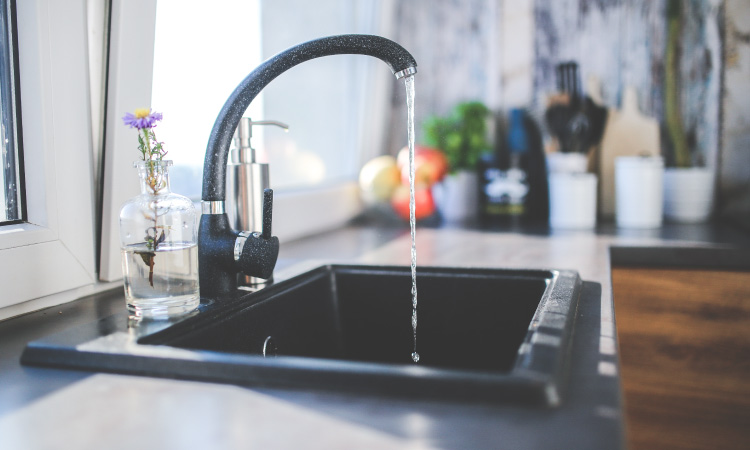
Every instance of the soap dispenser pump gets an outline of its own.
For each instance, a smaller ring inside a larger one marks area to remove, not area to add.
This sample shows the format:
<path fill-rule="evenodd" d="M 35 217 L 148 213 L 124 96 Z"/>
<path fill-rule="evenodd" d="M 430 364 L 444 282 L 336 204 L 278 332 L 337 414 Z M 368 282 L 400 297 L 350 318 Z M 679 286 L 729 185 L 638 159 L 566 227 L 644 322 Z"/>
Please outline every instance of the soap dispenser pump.
<path fill-rule="evenodd" d="M 226 209 L 229 220 L 234 229 L 245 230 L 261 233 L 263 225 L 263 206 L 264 190 L 270 188 L 269 164 L 257 162 L 255 149 L 251 146 L 252 127 L 256 125 L 275 125 L 288 131 L 288 125 L 277 121 L 253 121 L 247 117 L 243 117 L 240 121 L 233 140 L 233 147 L 230 152 L 227 168 L 226 188 L 227 186 Z M 238 286 L 255 287 L 261 287 L 271 280 L 238 274 Z"/>

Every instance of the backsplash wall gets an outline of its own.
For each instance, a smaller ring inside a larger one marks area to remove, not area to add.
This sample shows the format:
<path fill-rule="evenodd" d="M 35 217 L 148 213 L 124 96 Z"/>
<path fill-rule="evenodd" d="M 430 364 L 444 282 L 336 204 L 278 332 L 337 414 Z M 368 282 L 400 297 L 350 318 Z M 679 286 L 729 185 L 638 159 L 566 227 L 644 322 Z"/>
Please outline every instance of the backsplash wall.
<path fill-rule="evenodd" d="M 399 1 L 395 10 L 396 21 L 395 40 L 412 53 L 418 64 L 418 74 L 415 79 L 416 98 L 415 117 L 418 143 L 422 134 L 419 126 L 427 116 L 435 114 L 447 114 L 456 103 L 467 100 L 480 99 L 490 105 L 493 101 L 493 86 L 499 82 L 497 72 L 500 65 L 497 54 L 497 25 L 501 20 L 499 8 L 501 2 L 482 0 L 410 0 Z M 402 146 L 406 132 L 404 121 L 406 116 L 404 87 L 402 81 L 394 85 L 391 143 L 390 150 L 395 151 Z"/>
<path fill-rule="evenodd" d="M 594 1 L 590 0 L 537 0 L 534 8 L 535 24 L 534 106 L 538 109 L 544 108 L 547 93 L 554 91 L 556 84 L 554 67 L 559 62 L 573 60 L 579 63 L 582 81 L 593 75 L 601 80 L 603 101 L 610 106 L 620 106 L 623 91 L 628 85 L 637 88 L 640 109 L 645 114 L 665 123 L 665 58 L 667 43 L 667 0 Z M 722 61 L 721 21 L 722 2 L 714 0 L 682 1 L 682 28 L 678 41 L 679 72 L 678 81 L 683 125 L 695 164 L 716 167 L 720 133 L 719 120 Z M 669 165 L 672 160 L 671 144 L 666 129 L 662 127 L 662 151 Z"/>
<path fill-rule="evenodd" d="M 727 0 L 725 10 L 725 63 L 722 108 L 722 149 L 719 160 L 719 173 L 720 207 L 723 215 L 738 219 L 750 230 L 750 3 L 746 0 Z"/>
<path fill-rule="evenodd" d="M 432 114 L 446 114 L 458 101 L 479 99 L 498 112 L 521 106 L 529 107 L 537 117 L 542 117 L 547 97 L 556 87 L 554 66 L 559 62 L 573 60 L 580 64 L 582 85 L 592 75 L 601 79 L 603 99 L 608 106 L 618 107 L 623 89 L 630 84 L 637 89 L 641 111 L 664 121 L 664 58 L 667 41 L 666 0 L 411 0 L 397 2 L 394 38 L 413 53 L 418 62 L 416 113 L 417 124 Z M 748 142 L 750 118 L 744 117 L 744 108 L 728 108 L 726 94 L 744 83 L 742 76 L 724 77 L 724 25 L 750 8 L 746 0 L 683 0 L 679 77 L 683 121 L 689 141 L 699 154 L 695 161 L 717 169 L 720 179 L 720 206 L 727 205 L 730 185 L 733 191 L 747 189 L 749 175 L 738 178 L 737 170 L 726 166 L 728 161 L 747 161 L 748 151 L 733 145 L 722 150 L 722 144 Z M 396 151 L 405 134 L 403 85 L 394 83 L 390 153 Z M 734 39 L 737 59 L 745 56 L 746 33 Z M 748 64 L 740 60 L 727 70 L 732 74 L 738 70 L 748 79 Z M 750 27 L 743 23 L 729 28 L 728 33 Z M 670 159 L 669 144 L 667 140 L 664 154 Z M 723 123 L 731 123 L 731 130 L 724 129 Z M 724 16 L 727 9 L 736 13 Z"/>

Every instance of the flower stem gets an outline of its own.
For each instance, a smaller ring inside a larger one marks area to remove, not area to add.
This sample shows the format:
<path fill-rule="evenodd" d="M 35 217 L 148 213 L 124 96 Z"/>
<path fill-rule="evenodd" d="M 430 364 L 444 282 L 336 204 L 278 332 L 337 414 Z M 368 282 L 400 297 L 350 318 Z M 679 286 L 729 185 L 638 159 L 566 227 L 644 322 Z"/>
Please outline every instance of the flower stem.
<path fill-rule="evenodd" d="M 144 140 L 146 144 L 146 149 L 144 149 L 143 158 L 144 161 L 150 159 L 151 151 L 151 145 L 149 133 L 149 129 L 147 128 L 143 128 L 142 131 L 144 136 Z"/>

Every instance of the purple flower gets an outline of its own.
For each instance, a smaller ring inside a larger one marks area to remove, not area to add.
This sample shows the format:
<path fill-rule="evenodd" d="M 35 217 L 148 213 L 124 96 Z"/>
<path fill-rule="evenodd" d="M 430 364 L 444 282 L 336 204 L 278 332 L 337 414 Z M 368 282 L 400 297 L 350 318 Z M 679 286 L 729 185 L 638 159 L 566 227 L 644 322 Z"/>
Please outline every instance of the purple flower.
<path fill-rule="evenodd" d="M 135 114 L 130 113 L 126 113 L 123 119 L 124 123 L 132 128 L 142 129 L 155 127 L 158 121 L 162 120 L 162 114 L 155 112 L 151 113 L 150 109 L 143 108 L 135 109 Z"/>

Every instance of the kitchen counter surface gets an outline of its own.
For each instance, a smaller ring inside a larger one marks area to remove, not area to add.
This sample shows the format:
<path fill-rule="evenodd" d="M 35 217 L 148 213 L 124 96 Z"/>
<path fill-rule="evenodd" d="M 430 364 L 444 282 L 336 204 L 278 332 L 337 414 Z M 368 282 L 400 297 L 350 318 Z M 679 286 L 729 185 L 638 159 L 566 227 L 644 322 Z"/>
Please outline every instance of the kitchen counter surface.
<path fill-rule="evenodd" d="M 118 289 L 0 322 L 0 441 L 3 449 L 68 448 L 319 448 L 324 449 L 375 448 L 623 448 L 624 430 L 610 270 L 613 259 L 618 264 L 750 268 L 746 250 L 750 245 L 746 235 L 724 227 L 673 225 L 654 232 L 621 232 L 610 226 L 591 232 L 551 232 L 543 230 L 422 228 L 417 231 L 418 265 L 539 269 L 569 269 L 578 271 L 585 282 L 577 317 L 568 397 L 560 408 L 552 409 L 448 401 L 407 399 L 324 391 L 272 389 L 20 366 L 19 357 L 28 342 L 65 329 L 100 319 L 124 310 L 123 293 Z M 409 236 L 406 228 L 350 227 L 283 245 L 276 277 L 288 277 L 324 263 L 409 265 Z"/>

